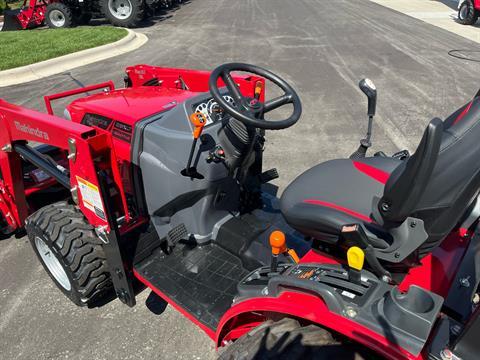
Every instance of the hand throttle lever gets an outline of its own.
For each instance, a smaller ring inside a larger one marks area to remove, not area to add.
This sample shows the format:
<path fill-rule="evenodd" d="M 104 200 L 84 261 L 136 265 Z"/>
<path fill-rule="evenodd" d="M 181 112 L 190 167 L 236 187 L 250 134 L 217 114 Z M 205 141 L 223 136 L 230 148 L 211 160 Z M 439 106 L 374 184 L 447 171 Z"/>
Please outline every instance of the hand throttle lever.
<path fill-rule="evenodd" d="M 193 178 L 203 179 L 203 176 L 197 172 L 196 168 L 192 165 L 193 157 L 198 140 L 202 133 L 203 129 L 207 122 L 207 120 L 204 114 L 200 112 L 195 112 L 190 116 L 190 120 L 194 126 L 193 135 L 193 140 L 186 168 L 181 171 L 181 175 Z"/>

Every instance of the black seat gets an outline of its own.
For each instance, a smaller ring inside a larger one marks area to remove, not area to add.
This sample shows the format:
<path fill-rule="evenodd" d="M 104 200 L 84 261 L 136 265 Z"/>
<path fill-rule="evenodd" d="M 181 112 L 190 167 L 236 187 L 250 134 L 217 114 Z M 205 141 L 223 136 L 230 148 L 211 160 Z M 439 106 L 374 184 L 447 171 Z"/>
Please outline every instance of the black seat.
<path fill-rule="evenodd" d="M 386 239 L 382 247 L 388 246 L 388 233 L 392 229 L 399 226 L 409 217 L 414 217 L 423 221 L 425 230 L 428 236 L 416 250 L 418 257 L 424 256 L 442 241 L 456 225 L 469 209 L 478 196 L 480 187 L 480 99 L 476 99 L 459 109 L 443 122 L 439 119 L 433 119 L 429 124 L 415 153 L 408 160 L 402 161 L 385 157 L 371 157 L 358 160 L 342 159 L 329 161 L 316 166 L 303 173 L 288 186 L 281 198 L 281 210 L 286 220 L 293 228 L 306 235 L 331 243 L 338 241 L 342 226 L 354 223 L 362 223 L 378 237 Z"/>
<path fill-rule="evenodd" d="M 375 223 L 371 216 L 372 208 L 372 200 L 374 196 L 381 197 L 386 183 L 391 173 L 401 164 L 400 160 L 387 157 L 372 157 L 358 160 L 342 159 L 327 161 L 308 170 L 302 174 L 290 184 L 284 192 L 281 199 L 281 207 L 283 215 L 291 226 L 306 235 L 332 242 L 336 241 L 343 225 L 352 223 L 361 222 L 368 226 Z"/>

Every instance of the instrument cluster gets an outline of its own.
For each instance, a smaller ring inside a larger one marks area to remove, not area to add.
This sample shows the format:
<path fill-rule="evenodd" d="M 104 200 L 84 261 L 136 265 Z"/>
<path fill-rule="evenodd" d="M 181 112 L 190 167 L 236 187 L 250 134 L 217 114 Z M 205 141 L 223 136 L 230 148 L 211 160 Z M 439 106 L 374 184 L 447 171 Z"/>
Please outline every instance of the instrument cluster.
<path fill-rule="evenodd" d="M 207 121 L 206 125 L 209 125 L 219 120 L 223 119 L 226 113 L 213 98 L 212 98 L 207 101 L 196 105 L 194 108 L 194 112 L 201 112 L 206 117 Z M 228 102 L 234 105 L 234 101 L 232 97 L 228 95 L 223 95 L 224 99 Z"/>

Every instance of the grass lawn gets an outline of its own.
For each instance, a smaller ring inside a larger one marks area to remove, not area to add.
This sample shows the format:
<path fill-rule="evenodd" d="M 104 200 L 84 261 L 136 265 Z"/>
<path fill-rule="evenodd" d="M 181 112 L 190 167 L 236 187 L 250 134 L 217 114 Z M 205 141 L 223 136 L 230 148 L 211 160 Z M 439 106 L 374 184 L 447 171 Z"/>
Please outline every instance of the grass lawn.
<path fill-rule="evenodd" d="M 100 26 L 96 27 L 83 27 L 64 29 L 49 29 L 29 30 L 6 32 L 0 32 L 0 71 L 30 64 L 53 58 L 74 52 L 114 42 L 126 36 L 128 32 L 124 29 L 105 26 Z"/>

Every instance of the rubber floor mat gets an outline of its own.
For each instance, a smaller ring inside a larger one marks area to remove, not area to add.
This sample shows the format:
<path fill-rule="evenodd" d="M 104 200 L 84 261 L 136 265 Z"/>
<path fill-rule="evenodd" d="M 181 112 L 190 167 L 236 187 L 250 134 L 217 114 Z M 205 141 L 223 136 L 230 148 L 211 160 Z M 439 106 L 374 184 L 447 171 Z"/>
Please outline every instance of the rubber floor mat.
<path fill-rule="evenodd" d="M 243 265 L 239 259 L 225 250 L 214 244 L 193 247 L 183 244 L 178 244 L 170 255 L 166 255 L 158 249 L 149 257 L 135 265 L 135 269 L 142 277 L 205 325 L 213 330 L 217 328 L 221 316 L 231 307 L 232 301 L 237 291 L 237 284 L 249 272 L 241 266 Z"/>

